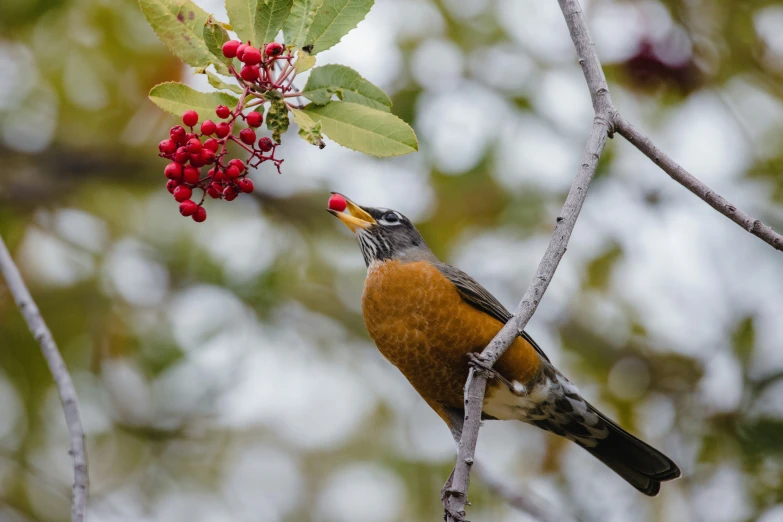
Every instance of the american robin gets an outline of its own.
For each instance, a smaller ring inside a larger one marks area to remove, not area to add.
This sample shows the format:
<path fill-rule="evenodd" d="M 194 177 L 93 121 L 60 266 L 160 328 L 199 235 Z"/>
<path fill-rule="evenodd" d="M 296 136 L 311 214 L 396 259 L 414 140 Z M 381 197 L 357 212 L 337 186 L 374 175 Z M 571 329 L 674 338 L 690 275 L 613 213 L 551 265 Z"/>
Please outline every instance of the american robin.
<path fill-rule="evenodd" d="M 355 233 L 368 269 L 362 299 L 363 316 L 367 330 L 382 354 L 400 370 L 419 394 L 447 424 L 458 441 L 463 417 L 463 391 L 470 364 L 511 317 L 506 308 L 482 286 L 462 271 L 438 260 L 411 221 L 398 211 L 382 208 L 361 207 L 347 199 L 347 213 L 329 210 Z M 489 381 L 482 409 L 483 418 L 491 420 L 520 420 L 566 438 L 581 446 L 645 495 L 654 496 L 659 493 L 661 482 L 677 478 L 681 473 L 677 465 L 660 452 L 624 430 L 586 401 L 575 386 L 553 366 L 544 352 L 527 333 L 523 332 L 493 367 L 495 378 Z"/>

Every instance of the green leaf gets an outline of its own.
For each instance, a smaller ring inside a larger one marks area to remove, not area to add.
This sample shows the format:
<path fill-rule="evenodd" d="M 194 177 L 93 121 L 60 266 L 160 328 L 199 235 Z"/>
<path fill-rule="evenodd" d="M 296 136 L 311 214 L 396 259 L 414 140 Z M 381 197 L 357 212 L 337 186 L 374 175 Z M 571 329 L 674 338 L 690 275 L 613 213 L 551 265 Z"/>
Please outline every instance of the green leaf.
<path fill-rule="evenodd" d="M 302 110 L 292 109 L 291 111 L 293 115 L 294 121 L 300 128 L 298 133 L 300 137 L 312 144 L 322 149 L 326 146 L 321 133 L 322 129 L 322 125 L 320 121 L 316 122 Z"/>
<path fill-rule="evenodd" d="M 316 58 L 308 53 L 302 50 L 297 50 L 297 57 L 294 63 L 294 70 L 296 74 L 301 73 L 310 69 L 314 66 L 316 62 Z"/>
<path fill-rule="evenodd" d="M 287 131 L 289 124 L 288 108 L 282 95 L 277 91 L 267 91 L 264 95 L 271 103 L 267 112 L 266 121 L 267 127 L 273 134 L 273 138 L 279 145 L 281 135 Z"/>
<path fill-rule="evenodd" d="M 752 356 L 755 343 L 755 339 L 754 316 L 746 316 L 739 324 L 732 335 L 732 339 L 735 353 L 742 364 L 744 368 L 749 364 Z"/>
<path fill-rule="evenodd" d="M 303 46 L 309 29 L 313 21 L 315 13 L 321 6 L 324 0 L 293 0 L 293 3 L 290 14 L 285 23 L 284 28 L 284 39 L 286 44 L 301 47 Z"/>
<path fill-rule="evenodd" d="M 325 0 L 316 12 L 306 38 L 304 49 L 312 45 L 311 53 L 316 54 L 333 46 L 339 42 L 341 38 L 357 26 L 364 18 L 373 6 L 374 0 Z"/>
<path fill-rule="evenodd" d="M 291 10 L 293 0 L 226 0 L 226 7 L 230 21 L 234 30 L 243 42 L 249 41 L 255 46 L 259 48 L 265 44 L 273 41 L 282 28 Z"/>
<path fill-rule="evenodd" d="M 213 87 L 217 89 L 224 90 L 231 90 L 231 91 L 241 95 L 243 91 L 240 87 L 234 84 L 230 84 L 225 82 L 221 77 L 205 69 L 202 74 L 206 74 L 209 84 Z"/>
<path fill-rule="evenodd" d="M 382 111 L 358 104 L 346 102 L 332 102 L 325 105 L 310 104 L 304 110 L 310 118 L 317 122 L 321 122 L 323 131 L 328 137 L 343 146 L 378 157 L 387 157 L 407 154 L 418 150 L 418 143 L 413 129 L 403 121 L 391 113 Z"/>
<path fill-rule="evenodd" d="M 228 32 L 218 23 L 214 22 L 212 16 L 210 15 L 205 24 L 203 30 L 203 37 L 206 44 L 211 53 L 219 60 L 227 65 L 231 65 L 233 59 L 224 57 L 222 51 L 222 47 L 225 42 L 229 40 Z"/>
<path fill-rule="evenodd" d="M 209 15 L 190 0 L 139 0 L 142 11 L 151 26 L 159 38 L 173 53 L 185 63 L 195 67 L 204 67 L 213 62 L 219 71 L 224 70 L 227 74 L 227 68 L 216 59 L 215 55 L 211 52 L 203 38 L 203 29 Z"/>
<path fill-rule="evenodd" d="M 313 69 L 302 91 L 303 95 L 315 103 L 322 105 L 331 101 L 332 95 L 336 93 L 343 101 L 360 104 L 390 113 L 392 103 L 388 96 L 379 88 L 359 75 L 355 70 L 342 65 L 332 64 Z"/>
<path fill-rule="evenodd" d="M 230 94 L 219 92 L 203 93 L 179 82 L 168 82 L 154 86 L 149 94 L 150 100 L 162 109 L 180 117 L 186 110 L 194 110 L 199 113 L 200 119 L 206 119 L 205 116 L 213 113 L 217 105 L 236 106 L 238 99 Z"/>

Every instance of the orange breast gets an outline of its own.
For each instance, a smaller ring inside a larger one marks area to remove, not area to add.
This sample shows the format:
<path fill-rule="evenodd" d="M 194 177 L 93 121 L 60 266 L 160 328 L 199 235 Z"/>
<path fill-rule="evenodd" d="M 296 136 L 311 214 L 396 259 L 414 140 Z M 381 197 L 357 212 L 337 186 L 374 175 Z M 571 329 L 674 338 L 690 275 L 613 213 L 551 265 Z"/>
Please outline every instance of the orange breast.
<path fill-rule="evenodd" d="M 401 371 L 427 402 L 460 409 L 463 403 L 463 389 L 468 371 L 467 352 L 480 352 L 504 325 L 464 301 L 453 284 L 428 262 L 401 263 L 397 260 L 371 264 L 366 279 L 362 302 L 365 325 L 381 353 Z M 540 360 L 532 345 L 519 337 L 494 367 L 505 377 L 525 384 L 531 381 L 539 370 Z"/>

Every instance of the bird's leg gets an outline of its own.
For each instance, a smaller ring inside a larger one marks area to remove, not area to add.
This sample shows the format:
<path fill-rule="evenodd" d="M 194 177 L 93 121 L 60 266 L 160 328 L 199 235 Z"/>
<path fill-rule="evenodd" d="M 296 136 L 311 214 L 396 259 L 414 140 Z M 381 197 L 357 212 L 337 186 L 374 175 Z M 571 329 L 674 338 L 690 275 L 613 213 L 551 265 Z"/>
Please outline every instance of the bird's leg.
<path fill-rule="evenodd" d="M 474 352 L 469 352 L 467 355 L 469 360 L 469 364 L 480 369 L 488 374 L 490 378 L 496 378 L 507 387 L 514 395 L 521 396 L 527 395 L 527 388 L 523 385 L 519 383 L 513 383 L 504 377 L 490 366 L 480 355 Z"/>
<path fill-rule="evenodd" d="M 456 513 L 450 509 L 448 500 L 451 496 L 462 495 L 462 493 L 452 488 L 454 475 L 454 468 L 448 478 L 441 491 L 441 498 L 444 509 L 444 521 L 448 521 L 449 517 L 456 522 L 470 522 L 464 519 L 465 512 Z M 465 503 L 469 505 L 469 501 Z"/>

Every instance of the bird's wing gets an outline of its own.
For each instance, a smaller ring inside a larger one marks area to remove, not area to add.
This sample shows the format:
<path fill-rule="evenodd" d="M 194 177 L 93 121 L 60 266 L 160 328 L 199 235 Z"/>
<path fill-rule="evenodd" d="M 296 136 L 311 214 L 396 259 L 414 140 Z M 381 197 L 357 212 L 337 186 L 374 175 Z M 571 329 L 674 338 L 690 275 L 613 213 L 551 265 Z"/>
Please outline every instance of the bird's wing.
<path fill-rule="evenodd" d="M 468 275 L 459 269 L 444 263 L 435 263 L 436 268 L 448 279 L 455 285 L 463 299 L 474 307 L 491 316 L 504 324 L 513 316 L 490 292 Z M 524 330 L 520 336 L 533 346 L 533 347 L 547 362 L 549 359 L 543 351 L 530 336 Z"/>

